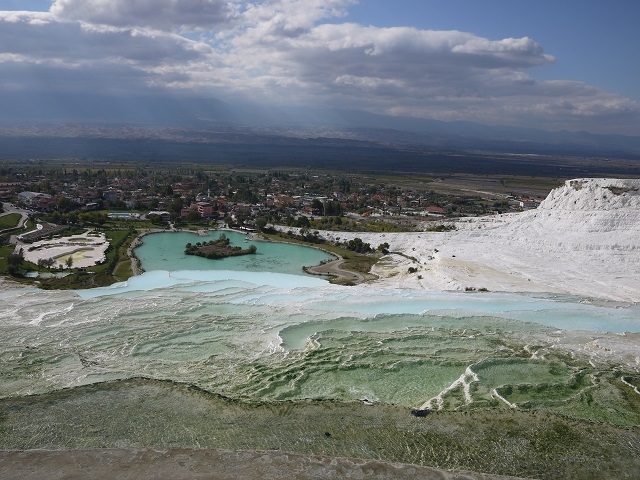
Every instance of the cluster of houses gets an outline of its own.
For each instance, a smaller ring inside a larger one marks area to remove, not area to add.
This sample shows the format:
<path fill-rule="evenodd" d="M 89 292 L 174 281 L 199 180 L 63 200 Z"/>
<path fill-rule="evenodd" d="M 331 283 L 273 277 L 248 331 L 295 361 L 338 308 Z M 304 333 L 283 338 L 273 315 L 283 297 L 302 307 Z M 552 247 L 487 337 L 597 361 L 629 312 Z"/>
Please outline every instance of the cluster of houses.
<path fill-rule="evenodd" d="M 226 197 L 212 197 L 208 194 L 199 193 L 190 205 L 183 207 L 180 212 L 180 217 L 187 218 L 193 211 L 201 218 L 216 220 L 228 215 L 233 218 L 240 211 L 251 216 L 256 216 L 272 208 L 288 209 L 292 212 L 308 216 L 322 216 L 322 211 L 317 205 L 324 202 L 337 200 L 337 197 L 330 197 L 318 195 L 303 195 L 295 196 L 271 194 L 267 194 L 264 201 L 257 205 L 240 202 L 230 203 Z M 56 198 L 50 194 L 28 191 L 22 191 L 17 196 L 16 202 L 32 210 L 50 212 L 56 209 Z M 397 205 L 402 207 L 402 212 L 409 215 L 441 217 L 452 214 L 451 205 L 443 206 L 433 205 L 419 206 L 417 201 L 412 202 L 398 199 Z M 531 209 L 536 208 L 544 198 L 534 198 L 524 197 L 519 199 L 512 199 L 521 209 Z M 386 202 L 382 202 L 383 198 L 378 195 L 381 207 L 376 214 L 374 209 L 363 214 L 364 217 L 390 213 L 386 208 Z M 150 210 L 149 215 L 158 215 L 164 220 L 169 220 L 172 213 L 166 210 Z M 90 202 L 82 205 L 81 209 L 85 211 L 96 210 L 100 204 L 96 202 Z M 105 198 L 107 200 L 120 199 L 114 192 L 109 192 Z M 134 215 L 126 214 L 128 219 L 136 219 Z M 375 196 L 371 199 L 376 200 Z"/>
<path fill-rule="evenodd" d="M 309 216 L 336 215 L 335 210 L 327 214 L 327 205 L 341 213 L 356 212 L 364 216 L 398 215 L 439 217 L 457 215 L 479 215 L 491 213 L 491 206 L 478 198 L 448 196 L 425 190 L 398 188 L 355 177 L 337 180 L 328 175 L 309 175 L 305 178 L 297 174 L 245 177 L 238 175 L 217 175 L 201 181 L 190 180 L 171 183 L 166 177 L 159 184 L 157 174 L 147 174 L 142 178 L 105 177 L 100 183 L 95 172 L 74 182 L 63 180 L 49 183 L 48 193 L 27 189 L 41 186 L 45 181 L 44 176 L 32 182 L 0 182 L 0 199 L 14 202 L 31 210 L 42 212 L 67 212 L 71 209 L 85 211 L 108 209 L 112 211 L 147 211 L 164 219 L 196 217 L 214 220 L 224 217 L 255 217 L 275 209 L 285 214 Z M 501 211 L 536 208 L 543 198 L 512 198 Z M 216 189 L 215 195 L 210 191 L 193 195 L 207 185 Z M 73 206 L 66 210 L 61 209 L 61 200 Z M 236 194 L 242 189 L 250 194 L 243 198 Z"/>

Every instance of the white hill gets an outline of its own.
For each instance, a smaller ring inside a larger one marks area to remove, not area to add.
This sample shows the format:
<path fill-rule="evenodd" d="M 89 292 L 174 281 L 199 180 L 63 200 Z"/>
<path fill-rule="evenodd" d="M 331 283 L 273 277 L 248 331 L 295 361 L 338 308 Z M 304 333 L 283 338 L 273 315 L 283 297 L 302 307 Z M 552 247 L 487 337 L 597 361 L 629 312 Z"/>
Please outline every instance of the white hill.
<path fill-rule="evenodd" d="M 640 179 L 578 179 L 568 181 L 562 186 L 552 191 L 537 209 L 514 214 L 462 219 L 456 223 L 458 230 L 442 233 L 398 233 L 394 234 L 323 232 L 327 237 L 346 239 L 358 237 L 375 247 L 387 241 L 392 251 L 415 258 L 415 262 L 398 254 L 388 255 L 372 271 L 380 276 L 380 283 L 396 286 L 443 290 L 487 289 L 493 291 L 545 292 L 569 294 L 628 302 L 640 302 Z M 418 268 L 416 273 L 408 273 L 409 267 Z"/>

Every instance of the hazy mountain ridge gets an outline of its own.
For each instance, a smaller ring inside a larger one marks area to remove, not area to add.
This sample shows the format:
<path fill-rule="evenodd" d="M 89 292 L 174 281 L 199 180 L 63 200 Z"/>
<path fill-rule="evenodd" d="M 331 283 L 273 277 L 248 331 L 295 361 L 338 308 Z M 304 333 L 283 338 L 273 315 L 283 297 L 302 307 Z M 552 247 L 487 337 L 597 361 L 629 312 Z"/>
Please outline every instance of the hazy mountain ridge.
<path fill-rule="evenodd" d="M 242 165 L 258 168 L 304 168 L 361 171 L 398 172 L 419 172 L 435 175 L 445 175 L 459 173 L 482 175 L 520 175 L 556 178 L 597 177 L 640 177 L 640 155 L 582 152 L 568 148 L 563 151 L 541 147 L 537 150 L 508 148 L 502 153 L 497 149 L 458 146 L 423 146 L 390 140 L 371 140 L 380 137 L 370 133 L 366 136 L 353 131 L 322 128 L 314 131 L 297 128 L 270 128 L 219 127 L 208 129 L 155 128 L 132 126 L 68 125 L 52 126 L 21 125 L 17 127 L 0 127 L 0 160 L 24 160 L 71 159 L 93 161 L 195 163 Z"/>
<path fill-rule="evenodd" d="M 540 142 L 525 140 L 494 140 L 490 138 L 478 138 L 452 134 L 448 135 L 423 134 L 391 129 L 367 128 L 341 128 L 333 126 L 309 127 L 234 126 L 224 125 L 206 128 L 191 128 L 65 124 L 49 125 L 22 124 L 13 126 L 0 126 L 0 138 L 60 138 L 152 141 L 165 141 L 181 143 L 266 145 L 321 145 L 401 148 L 421 152 L 425 150 L 434 151 L 465 151 L 549 155 L 573 155 L 613 157 L 640 157 L 640 138 L 623 136 L 623 141 L 615 142 L 608 136 L 602 140 L 589 134 L 569 134 L 578 140 L 565 142 L 553 132 L 549 136 L 554 141 Z M 582 141 L 577 137 L 584 136 L 586 140 Z"/>
<path fill-rule="evenodd" d="M 448 122 L 430 119 L 382 115 L 356 110 L 302 107 L 278 107 L 244 103 L 233 104 L 214 98 L 201 99 L 153 96 L 121 98 L 67 95 L 33 97 L 21 95 L 5 99 L 0 117 L 0 136 L 57 137 L 74 137 L 161 140 L 210 143 L 215 142 L 281 143 L 282 137 L 301 140 L 324 138 L 370 142 L 382 145 L 406 147 L 522 153 L 555 154 L 640 155 L 640 137 L 561 131 L 550 131 L 512 126 L 489 125 L 462 121 Z"/>

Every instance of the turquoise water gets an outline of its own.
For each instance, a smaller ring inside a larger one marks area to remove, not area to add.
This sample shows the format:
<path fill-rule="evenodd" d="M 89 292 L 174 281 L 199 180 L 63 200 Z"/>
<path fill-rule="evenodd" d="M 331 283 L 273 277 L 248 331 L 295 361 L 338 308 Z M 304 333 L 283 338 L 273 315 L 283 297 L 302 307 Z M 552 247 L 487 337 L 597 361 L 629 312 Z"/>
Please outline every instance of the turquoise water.
<path fill-rule="evenodd" d="M 319 265 L 322 261 L 334 259 L 334 257 L 318 249 L 295 245 L 254 240 L 249 240 L 246 235 L 230 231 L 219 232 L 215 231 L 206 236 L 201 236 L 195 233 L 185 232 L 159 233 L 143 236 L 143 245 L 136 249 L 135 253 L 145 271 L 164 270 L 168 271 L 187 270 L 226 270 L 250 272 L 267 272 L 297 275 L 305 275 L 301 267 Z M 228 237 L 234 245 L 246 248 L 253 243 L 257 248 L 257 253 L 253 255 L 245 255 L 215 260 L 205 259 L 201 257 L 184 255 L 186 243 L 204 242 L 219 238 L 222 233 Z"/>
<path fill-rule="evenodd" d="M 373 288 L 365 285 L 356 288 L 331 286 L 322 278 L 304 274 L 302 267 L 316 265 L 333 257 L 318 249 L 290 244 L 249 240 L 246 235 L 229 231 L 221 232 L 213 231 L 207 237 L 188 232 L 159 233 L 145 236 L 143 245 L 134 251 L 147 273 L 122 284 L 79 292 L 85 298 L 172 287 L 191 292 L 222 292 L 225 300 L 237 304 L 278 305 L 296 310 L 301 304 L 309 311 L 320 311 L 332 316 L 421 315 L 426 314 L 453 317 L 491 316 L 571 330 L 582 330 L 619 333 L 640 331 L 640 305 L 622 305 L 611 302 L 593 302 L 588 299 L 556 295 L 492 293 L 427 292 L 421 290 Z M 223 233 L 236 245 L 244 247 L 253 244 L 258 247 L 257 254 L 213 260 L 183 254 L 185 245 L 217 238 Z M 313 323 L 303 327 L 305 331 L 311 330 Z M 233 298 L 228 297 L 229 289 L 234 289 Z"/>
<path fill-rule="evenodd" d="M 0 357 L 0 397 L 47 392 L 63 388 L 139 376 L 194 384 L 213 393 L 261 401 L 315 399 L 350 401 L 366 400 L 413 407 L 441 396 L 455 408 L 467 402 L 449 386 L 472 381 L 468 368 L 479 369 L 474 392 L 476 402 L 491 402 L 491 390 L 500 385 L 487 372 L 518 369 L 513 379 L 548 382 L 548 369 L 558 370 L 559 385 L 571 381 L 573 368 L 556 368 L 554 363 L 540 365 L 543 357 L 573 358 L 577 369 L 599 364 L 635 365 L 637 354 L 636 337 L 619 333 L 640 331 L 640 306 L 588 301 L 579 298 L 501 293 L 432 292 L 408 289 L 391 289 L 373 283 L 349 287 L 334 285 L 319 277 L 302 274 L 301 267 L 328 257 L 320 251 L 292 245 L 258 242 L 259 259 L 241 257 L 219 261 L 183 256 L 186 243 L 207 240 L 192 233 L 148 235 L 139 251 L 146 273 L 110 287 L 70 292 L 17 289 L 1 293 L 0 334 L 4 344 Z M 234 235 L 234 241 L 243 243 L 244 236 Z"/>
<path fill-rule="evenodd" d="M 395 419 L 370 438 L 370 423 L 400 412 L 407 427 L 398 438 L 411 438 L 407 445 L 433 445 L 433 439 L 413 438 L 416 423 L 433 420 L 412 418 L 408 409 L 426 406 L 446 411 L 490 408 L 490 419 L 500 412 L 522 412 L 533 408 L 579 418 L 632 426 L 640 424 L 640 414 L 619 380 L 621 375 L 637 379 L 639 334 L 640 330 L 640 307 L 571 297 L 501 293 L 430 292 L 410 289 L 391 289 L 375 284 L 340 286 L 302 272 L 302 266 L 316 264 L 328 257 L 321 251 L 292 245 L 244 241 L 244 235 L 226 234 L 241 246 L 255 243 L 261 255 L 212 260 L 184 256 L 184 245 L 209 239 L 188 233 L 148 235 L 137 252 L 147 272 L 114 286 L 74 292 L 15 288 L 0 292 L 0 445 L 4 448 L 98 448 L 148 445 L 203 446 L 234 448 L 280 448 L 293 452 L 309 444 L 309 453 L 379 457 L 407 461 L 430 461 L 399 452 L 397 439 L 388 438 L 400 424 Z M 291 408 L 306 412 L 276 436 L 272 426 L 291 418 Z M 350 421 L 364 431 L 364 439 L 350 431 L 341 436 L 335 432 Z M 341 445 L 327 453 L 320 444 L 340 439 Z M 308 443 L 308 429 L 320 420 L 314 443 Z M 243 431 L 232 412 L 251 423 Z M 216 401 L 222 404 L 213 414 L 204 415 Z M 222 428 L 230 442 L 219 443 Z M 448 446 L 448 451 L 463 452 L 468 449 Z M 216 395 L 248 404 L 234 404 Z M 283 416 L 268 416 L 273 408 Z M 176 388 L 187 393 L 172 397 Z M 509 435 L 504 445 L 515 444 Z M 505 403 L 518 403 L 518 411 Z M 199 401 L 188 403 L 196 393 Z M 267 443 L 250 443 L 257 438 Z"/>
<path fill-rule="evenodd" d="M 79 295 L 86 299 L 108 296 L 134 296 L 154 294 L 163 296 L 199 293 L 210 302 L 234 305 L 253 305 L 277 308 L 294 313 L 305 312 L 307 316 L 300 327 L 308 334 L 337 327 L 332 323 L 336 318 L 341 326 L 343 318 L 374 318 L 378 316 L 411 315 L 420 321 L 426 315 L 433 317 L 459 318 L 490 317 L 517 321 L 521 325 L 534 324 L 567 330 L 622 333 L 627 332 L 640 332 L 640 305 L 623 305 L 612 302 L 592 302 L 579 298 L 537 294 L 437 292 L 409 289 L 391 289 L 365 284 L 352 287 L 333 285 L 320 277 L 270 272 L 246 272 L 234 270 L 180 270 L 172 271 L 148 271 L 125 282 L 107 287 L 78 291 Z"/>

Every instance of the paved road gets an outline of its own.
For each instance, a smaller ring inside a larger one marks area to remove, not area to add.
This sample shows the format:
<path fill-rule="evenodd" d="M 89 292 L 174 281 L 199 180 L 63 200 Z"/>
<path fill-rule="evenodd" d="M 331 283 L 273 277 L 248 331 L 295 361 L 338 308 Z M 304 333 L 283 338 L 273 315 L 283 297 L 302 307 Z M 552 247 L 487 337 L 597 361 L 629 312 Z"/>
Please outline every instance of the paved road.
<path fill-rule="evenodd" d="M 13 213 L 20 213 L 21 217 L 16 228 L 22 228 L 25 224 L 28 219 L 29 212 L 22 209 L 20 209 L 9 203 L 3 203 L 4 212 L 0 213 L 0 217 L 6 215 Z M 17 239 L 15 235 L 12 235 L 9 240 L 9 243 L 14 245 L 17 243 Z M 0 230 L 0 233 L 10 230 L 13 228 L 6 229 Z"/>

